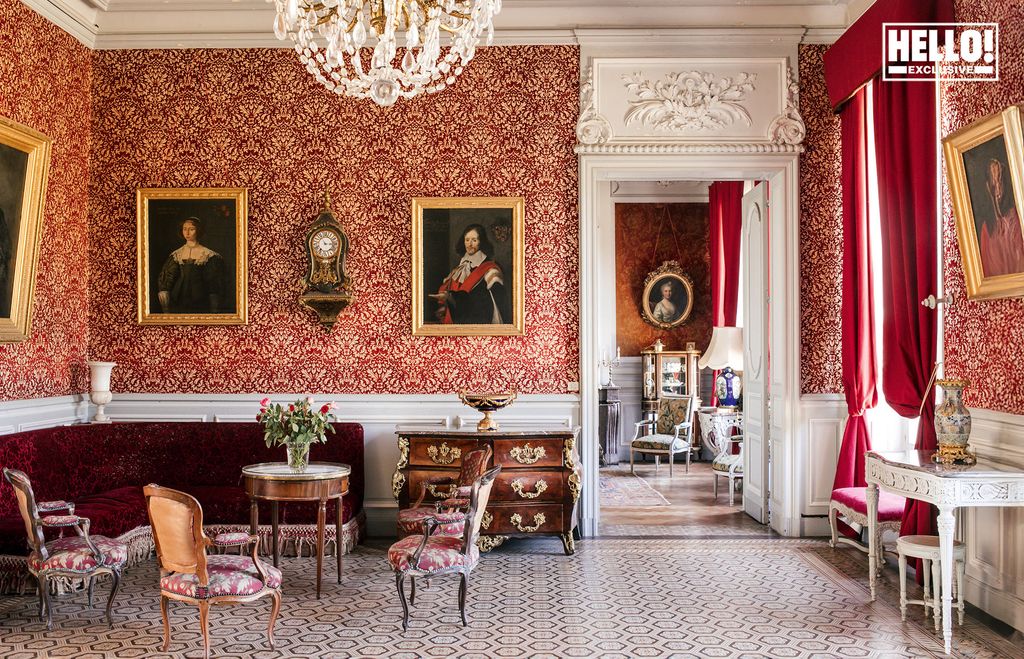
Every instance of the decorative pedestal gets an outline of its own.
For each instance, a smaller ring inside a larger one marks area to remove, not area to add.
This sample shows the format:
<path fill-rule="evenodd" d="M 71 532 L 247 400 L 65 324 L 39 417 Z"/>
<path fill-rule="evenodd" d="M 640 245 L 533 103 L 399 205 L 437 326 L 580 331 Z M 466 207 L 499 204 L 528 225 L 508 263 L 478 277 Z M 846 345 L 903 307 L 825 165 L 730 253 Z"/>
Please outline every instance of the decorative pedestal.
<path fill-rule="evenodd" d="M 599 424 L 598 433 L 601 452 L 600 461 L 600 466 L 615 465 L 619 464 L 619 453 L 621 437 L 621 402 L 619 398 L 619 387 L 614 385 L 599 387 Z"/>

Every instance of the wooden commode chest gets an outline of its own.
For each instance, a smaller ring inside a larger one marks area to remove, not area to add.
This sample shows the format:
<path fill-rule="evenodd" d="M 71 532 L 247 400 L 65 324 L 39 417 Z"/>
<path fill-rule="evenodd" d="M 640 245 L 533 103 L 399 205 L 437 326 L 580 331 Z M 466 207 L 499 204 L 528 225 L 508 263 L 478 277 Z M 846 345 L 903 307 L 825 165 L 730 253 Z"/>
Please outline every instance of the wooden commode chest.
<path fill-rule="evenodd" d="M 423 480 L 443 474 L 457 477 L 462 455 L 476 447 L 486 445 L 492 448 L 491 465 L 500 465 L 502 470 L 492 490 L 481 529 L 480 545 L 484 551 L 499 545 L 510 536 L 559 535 L 567 556 L 574 553 L 573 531 L 577 525 L 576 506 L 580 496 L 582 477 L 576 445 L 579 428 L 518 428 L 514 430 L 478 431 L 473 428 L 454 429 L 450 428 L 399 426 L 396 430 L 400 455 L 393 477 L 393 493 L 402 509 L 409 507 L 418 495 Z M 428 504 L 451 496 L 452 488 L 429 485 L 424 503 Z"/>

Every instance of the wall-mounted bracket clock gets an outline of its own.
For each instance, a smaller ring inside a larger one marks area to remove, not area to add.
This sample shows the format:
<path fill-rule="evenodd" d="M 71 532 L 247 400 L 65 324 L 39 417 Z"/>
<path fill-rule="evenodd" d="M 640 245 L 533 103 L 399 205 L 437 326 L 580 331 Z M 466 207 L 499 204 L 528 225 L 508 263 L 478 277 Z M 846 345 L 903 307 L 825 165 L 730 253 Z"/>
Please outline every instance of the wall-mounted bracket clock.
<path fill-rule="evenodd" d="M 325 192 L 323 209 L 306 234 L 304 243 L 308 264 L 306 275 L 301 279 L 302 291 L 299 297 L 300 303 L 317 314 L 319 321 L 329 332 L 337 320 L 338 314 L 352 302 L 352 280 L 345 272 L 345 265 L 349 247 L 349 241 L 340 224 L 330 209 L 330 197 Z"/>

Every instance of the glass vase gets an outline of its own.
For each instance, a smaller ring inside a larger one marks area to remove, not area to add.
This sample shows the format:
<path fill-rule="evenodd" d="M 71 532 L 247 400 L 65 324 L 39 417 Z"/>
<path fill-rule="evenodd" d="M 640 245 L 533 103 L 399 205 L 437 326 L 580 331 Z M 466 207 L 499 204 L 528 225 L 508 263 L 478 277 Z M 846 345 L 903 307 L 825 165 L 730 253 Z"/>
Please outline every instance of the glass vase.
<path fill-rule="evenodd" d="M 309 453 L 310 445 L 307 443 L 297 443 L 289 442 L 287 445 L 287 460 L 290 470 L 294 473 L 302 473 L 306 471 L 309 460 Z"/>

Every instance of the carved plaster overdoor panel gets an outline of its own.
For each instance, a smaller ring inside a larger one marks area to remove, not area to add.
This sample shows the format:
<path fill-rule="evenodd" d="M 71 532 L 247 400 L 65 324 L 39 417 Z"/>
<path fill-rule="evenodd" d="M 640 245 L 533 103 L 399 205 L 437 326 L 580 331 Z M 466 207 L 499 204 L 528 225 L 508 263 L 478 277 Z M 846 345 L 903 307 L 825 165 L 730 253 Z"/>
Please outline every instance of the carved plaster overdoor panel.
<path fill-rule="evenodd" d="M 581 110 L 577 128 L 580 151 L 613 149 L 617 148 L 716 145 L 723 150 L 796 151 L 803 140 L 806 131 L 798 107 L 798 87 L 784 58 L 592 58 L 581 82 Z"/>

